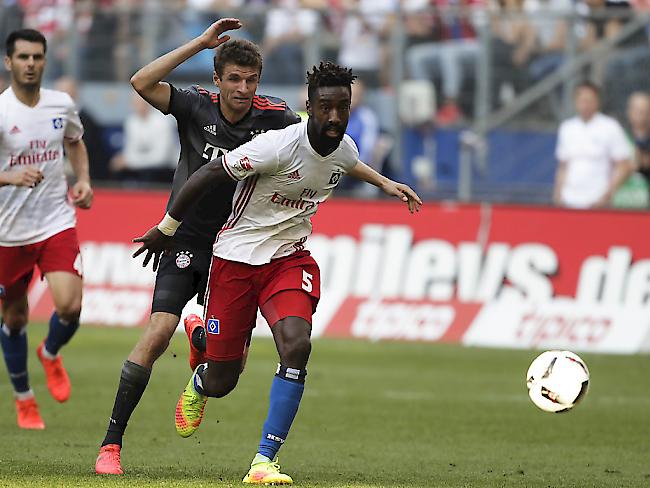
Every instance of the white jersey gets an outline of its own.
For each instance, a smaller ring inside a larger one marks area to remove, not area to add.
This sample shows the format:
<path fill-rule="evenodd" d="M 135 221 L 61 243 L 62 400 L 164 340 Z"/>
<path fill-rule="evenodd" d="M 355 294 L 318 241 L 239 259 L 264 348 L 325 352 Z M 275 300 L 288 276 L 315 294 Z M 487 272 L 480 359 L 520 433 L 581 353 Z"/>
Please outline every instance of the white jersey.
<path fill-rule="evenodd" d="M 559 161 L 563 161 L 566 165 L 566 173 L 564 185 L 561 191 L 561 199 L 566 206 L 577 208 L 588 208 L 599 200 L 608 190 L 615 166 L 623 161 L 631 159 L 632 155 L 631 145 L 627 138 L 623 129 L 617 120 L 597 112 L 590 120 L 586 121 L 577 116 L 564 121 L 559 127 L 556 156 Z"/>
<path fill-rule="evenodd" d="M 346 134 L 335 151 L 324 157 L 320 155 L 312 148 L 307 135 L 307 121 L 281 130 L 269 131 L 223 156 L 223 167 L 230 176 L 239 182 L 233 198 L 233 208 L 229 219 L 217 236 L 213 249 L 214 255 L 224 259 L 256 265 L 265 264 L 276 258 L 289 255 L 304 248 L 304 243 L 312 231 L 311 217 L 316 213 L 319 204 L 325 201 L 337 185 L 342 175 L 349 171 L 357 164 L 359 153 L 353 140 Z"/>
<path fill-rule="evenodd" d="M 0 96 L 0 171 L 11 171 L 31 166 L 42 171 L 45 177 L 35 188 L 21 187 L 10 185 L 0 186 L 0 246 L 16 246 L 40 242 L 59 232 L 75 226 L 76 218 L 74 209 L 67 197 L 67 184 L 64 173 L 64 159 L 63 140 L 79 141 L 83 134 L 83 129 L 78 113 L 70 96 L 62 92 L 45 89 L 40 89 L 40 99 L 36 106 L 30 107 L 17 100 L 12 88 L 7 88 Z"/>

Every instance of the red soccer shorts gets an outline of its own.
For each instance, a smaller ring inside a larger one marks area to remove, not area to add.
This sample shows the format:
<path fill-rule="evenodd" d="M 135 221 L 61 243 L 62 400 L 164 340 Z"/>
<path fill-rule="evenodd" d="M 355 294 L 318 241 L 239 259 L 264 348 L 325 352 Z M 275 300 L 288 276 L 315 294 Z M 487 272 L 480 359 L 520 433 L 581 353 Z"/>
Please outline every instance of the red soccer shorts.
<path fill-rule="evenodd" d="M 317 264 L 307 251 L 301 251 L 285 257 L 276 259 L 267 264 L 257 266 L 213 257 L 209 279 L 205 321 L 207 342 L 206 357 L 214 361 L 227 361 L 242 358 L 245 344 L 255 324 L 258 306 L 271 327 L 278 321 L 290 316 L 300 317 L 311 323 L 311 317 L 316 308 L 320 295 L 320 272 Z"/>
<path fill-rule="evenodd" d="M 13 300 L 25 295 L 34 272 L 34 267 L 38 265 L 41 275 L 56 271 L 63 271 L 72 273 L 82 277 L 81 260 L 76 228 L 70 228 L 56 234 L 41 242 L 20 246 L 4 247 L 0 246 L 0 299 L 7 300 Z"/>

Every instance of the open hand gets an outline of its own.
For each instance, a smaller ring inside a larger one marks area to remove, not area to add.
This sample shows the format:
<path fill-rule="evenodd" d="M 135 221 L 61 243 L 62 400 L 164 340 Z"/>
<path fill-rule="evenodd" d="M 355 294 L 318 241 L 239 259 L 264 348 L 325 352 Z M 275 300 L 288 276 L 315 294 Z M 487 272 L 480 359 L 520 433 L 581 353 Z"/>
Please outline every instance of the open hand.
<path fill-rule="evenodd" d="M 420 207 L 423 203 L 418 194 L 407 185 L 390 180 L 389 180 L 380 188 L 388 195 L 394 196 L 407 203 L 410 213 L 413 213 L 419 211 Z"/>
<path fill-rule="evenodd" d="M 76 206 L 82 209 L 89 209 L 92 203 L 94 194 L 89 182 L 83 181 L 79 181 L 72 187 L 72 203 Z"/>
<path fill-rule="evenodd" d="M 146 251 L 147 253 L 142 266 L 146 268 L 150 260 L 153 258 L 153 271 L 157 270 L 160 259 L 162 255 L 169 250 L 172 242 L 172 237 L 165 235 L 155 226 L 146 232 L 144 236 L 133 239 L 133 243 L 142 243 L 143 245 L 133 253 L 133 259 Z"/>
<path fill-rule="evenodd" d="M 239 19 L 231 18 L 224 18 L 215 22 L 211 25 L 201 34 L 200 38 L 204 47 L 207 48 L 215 48 L 231 39 L 229 35 L 222 35 L 225 31 L 240 29 L 242 25 Z"/>

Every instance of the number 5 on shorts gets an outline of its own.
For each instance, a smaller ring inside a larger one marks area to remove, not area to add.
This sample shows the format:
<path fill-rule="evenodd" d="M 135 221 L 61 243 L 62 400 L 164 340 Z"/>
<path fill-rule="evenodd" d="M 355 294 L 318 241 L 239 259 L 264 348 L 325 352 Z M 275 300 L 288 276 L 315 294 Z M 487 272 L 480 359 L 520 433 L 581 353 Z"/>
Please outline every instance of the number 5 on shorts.
<path fill-rule="evenodd" d="M 312 282 L 313 276 L 313 275 L 304 270 L 303 271 L 302 288 L 308 293 L 312 292 L 313 286 Z"/>

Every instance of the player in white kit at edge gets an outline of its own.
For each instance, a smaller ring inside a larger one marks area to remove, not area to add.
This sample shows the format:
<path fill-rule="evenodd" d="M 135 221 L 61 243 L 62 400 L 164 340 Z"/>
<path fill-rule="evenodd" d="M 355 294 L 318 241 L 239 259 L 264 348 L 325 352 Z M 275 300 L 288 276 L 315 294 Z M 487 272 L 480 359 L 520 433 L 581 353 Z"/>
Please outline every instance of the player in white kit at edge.
<path fill-rule="evenodd" d="M 84 209 L 90 208 L 93 196 L 89 175 L 87 149 L 82 139 L 83 128 L 72 99 L 65 93 L 41 88 L 47 44 L 43 35 L 36 30 L 24 29 L 10 33 L 6 40 L 5 69 L 11 73 L 11 86 L 0 95 L 0 301 L 2 306 L 0 324 L 0 343 L 16 399 L 18 427 L 29 429 L 43 429 L 44 425 L 28 381 L 26 328 L 29 311 L 27 290 L 36 266 L 48 284 L 55 306 L 49 325 L 48 335 L 37 348 L 38 357 L 45 370 L 48 389 L 56 401 L 65 402 L 70 394 L 70 382 L 58 352 L 71 338 L 78 329 L 82 295 L 81 260 L 76 230 L 75 206 Z M 77 180 L 69 195 L 64 169 L 66 155 L 70 162 Z"/>

